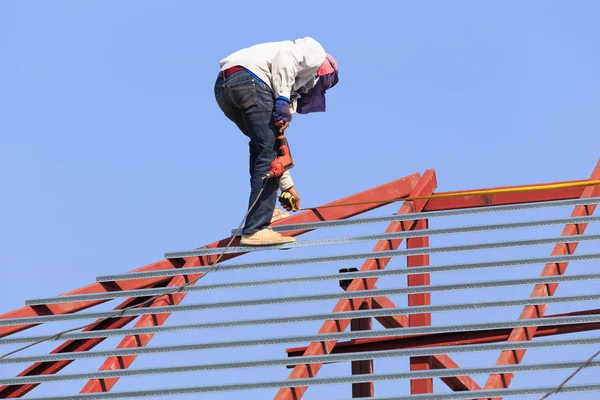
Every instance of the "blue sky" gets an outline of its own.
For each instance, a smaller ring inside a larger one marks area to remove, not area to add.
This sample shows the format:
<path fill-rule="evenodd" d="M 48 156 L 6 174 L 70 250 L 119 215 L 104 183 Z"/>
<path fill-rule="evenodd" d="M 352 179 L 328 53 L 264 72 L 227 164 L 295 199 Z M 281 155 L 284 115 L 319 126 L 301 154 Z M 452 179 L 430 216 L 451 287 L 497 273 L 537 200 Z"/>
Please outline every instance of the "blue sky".
<path fill-rule="evenodd" d="M 316 38 L 340 63 L 340 84 L 328 92 L 328 112 L 295 118 L 287 132 L 296 166 L 292 172 L 304 205 L 315 205 L 337 199 L 415 172 L 436 169 L 439 190 L 457 190 L 588 178 L 599 158 L 600 105 L 598 3 L 590 1 L 475 2 L 303 2 L 299 3 L 231 2 L 102 1 L 6 2 L 0 3 L 0 176 L 4 194 L 0 200 L 1 313 L 21 307 L 26 299 L 56 295 L 93 282 L 98 275 L 126 272 L 162 258 L 164 251 L 188 249 L 226 237 L 245 212 L 248 191 L 247 140 L 220 111 L 211 92 L 220 59 L 238 49 L 257 43 L 309 36 Z M 186 341 L 210 341 L 211 337 L 188 334 L 155 339 L 153 345 Z M 157 386 L 206 383 L 196 376 L 172 376 Z M 292 335 L 294 326 L 278 326 L 257 332 L 265 336 Z M 80 382 L 50 386 L 68 394 L 80 389 Z M 285 273 L 314 274 L 338 270 L 333 266 Z M 406 387 L 385 385 L 377 394 L 398 393 Z M 541 374 L 539 379 L 515 382 L 522 385 L 551 384 Z M 264 379 L 263 371 L 245 373 L 244 380 Z M 350 392 L 333 388 L 325 395 L 348 397 Z M 289 293 L 285 287 L 269 289 L 269 297 Z M 212 293 L 210 301 L 229 299 L 231 293 Z M 539 231 L 541 235 L 560 235 L 559 226 Z M 357 234 L 356 230 L 326 232 L 323 236 Z M 140 379 L 118 385 L 119 390 L 135 388 Z M 330 292 L 336 285 L 299 289 Z M 297 257 L 314 253 L 305 251 L 271 257 Z M 172 323 L 204 316 L 173 316 Z M 472 274 L 455 274 L 455 281 L 472 279 Z M 432 241 L 432 246 L 451 242 L 451 237 Z M 510 309 L 503 316 L 517 318 L 519 310 Z M 205 297 L 190 295 L 186 302 L 204 301 Z M 224 319 L 224 314 L 214 313 L 205 318 Z M 256 349 L 248 352 L 258 358 L 265 354 Z M 55 394 L 42 386 L 38 395 Z M 529 219 L 543 218 L 546 214 L 531 213 Z M 515 296 L 528 297 L 529 286 Z M 81 369 L 95 370 L 98 360 Z M 214 280 L 239 279 L 224 274 Z M 333 306 L 327 303 L 317 310 L 325 312 Z M 280 347 L 268 356 L 283 356 Z M 568 215 L 568 209 L 546 216 Z M 342 366 L 332 375 L 348 373 Z M 188 355 L 188 362 L 198 362 L 197 356 Z M 314 324 L 301 332 L 316 332 Z M 173 357 L 170 366 L 185 360 Z M 550 254 L 547 246 L 540 254 Z"/>

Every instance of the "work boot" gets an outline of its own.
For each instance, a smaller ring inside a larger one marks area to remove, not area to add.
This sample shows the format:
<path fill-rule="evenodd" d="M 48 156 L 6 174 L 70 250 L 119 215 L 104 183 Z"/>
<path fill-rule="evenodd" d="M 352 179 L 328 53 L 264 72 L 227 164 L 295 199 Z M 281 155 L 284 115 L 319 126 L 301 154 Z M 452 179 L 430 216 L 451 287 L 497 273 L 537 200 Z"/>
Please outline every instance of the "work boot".
<path fill-rule="evenodd" d="M 276 206 L 273 213 L 271 221 L 271 223 L 273 223 L 282 219 L 289 217 L 290 215 L 289 213 L 283 210 Z"/>
<path fill-rule="evenodd" d="M 250 246 L 261 246 L 282 244 L 287 243 L 294 242 L 297 240 L 292 237 L 288 237 L 284 236 L 279 233 L 274 231 L 269 227 L 251 234 L 243 234 L 240 244 Z"/>

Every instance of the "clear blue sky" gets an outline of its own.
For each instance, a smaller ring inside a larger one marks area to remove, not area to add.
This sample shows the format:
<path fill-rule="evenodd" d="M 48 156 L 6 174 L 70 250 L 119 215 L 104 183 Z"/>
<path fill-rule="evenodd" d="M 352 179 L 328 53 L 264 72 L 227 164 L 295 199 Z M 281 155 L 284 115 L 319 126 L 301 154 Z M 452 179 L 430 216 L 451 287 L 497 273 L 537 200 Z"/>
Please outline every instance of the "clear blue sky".
<path fill-rule="evenodd" d="M 440 191 L 588 178 L 599 158 L 600 58 L 599 3 L 591 1 L 454 2 L 246 2 L 164 1 L 5 1 L 0 4 L 0 169 L 3 196 L 0 200 L 1 313 L 21 307 L 26 299 L 55 295 L 92 283 L 97 275 L 125 272 L 162 258 L 164 251 L 187 249 L 225 237 L 244 214 L 248 190 L 247 139 L 220 113 L 212 92 L 219 60 L 235 50 L 261 42 L 312 36 L 340 62 L 340 84 L 328 92 L 328 113 L 295 117 L 288 131 L 296 166 L 292 173 L 305 206 L 327 202 L 415 172 L 436 169 Z M 138 387 L 141 381 L 155 386 L 212 384 L 202 375 L 178 376 L 156 383 L 156 378 L 131 379 L 116 386 L 119 391 Z M 246 317 L 259 313 L 255 309 L 224 313 L 175 315 L 170 323 Z M 216 335 L 189 333 L 153 339 L 152 345 L 216 340 Z M 218 375 L 249 380 L 286 377 L 288 372 L 270 369 Z M 292 325 L 252 331 L 264 336 L 317 332 L 313 323 L 295 331 Z M 216 361 L 212 354 L 170 356 L 166 365 Z M 81 382 L 41 387 L 36 394 L 75 393 Z M 231 292 L 189 296 L 185 303 L 230 299 Z M 248 350 L 248 358 L 283 356 L 281 347 Z M 284 272 L 291 275 L 336 272 L 337 265 Z M 298 312 L 330 311 L 333 303 L 298 306 Z M 281 286 L 253 292 L 255 296 L 275 296 L 291 292 Z M 521 386 L 552 384 L 543 374 L 538 379 L 514 381 Z M 331 391 L 311 392 L 313 396 L 349 397 L 349 391 Z M 399 393 L 406 387 L 385 384 L 377 394 Z M 68 371 L 94 370 L 99 364 L 95 361 Z M 519 309 L 497 311 L 506 318 L 517 318 Z M 539 231 L 547 236 L 560 234 L 560 227 Z M 472 279 L 475 274 L 456 274 L 455 281 Z M 324 376 L 349 373 L 345 365 Z M 311 255 L 308 250 L 270 257 Z M 314 289 L 323 292 L 335 291 L 334 283 Z M 451 242 L 448 238 L 432 240 L 432 246 Z M 450 258 L 432 257 L 432 263 L 449 262 Z M 514 295 L 528 297 L 528 286 Z M 215 280 L 241 279 L 223 274 Z M 583 349 L 575 359 L 585 357 L 591 349 Z M 153 365 L 140 359 L 133 367 Z M 260 271 L 259 276 L 273 276 L 274 271 Z M 489 366 L 495 359 L 495 353 L 485 359 Z M 206 398 L 231 399 L 236 394 Z M 532 267 L 530 276 L 539 275 L 539 268 Z M 450 323 L 441 314 L 436 323 Z M 382 286 L 405 285 L 403 280 Z M 474 298 L 488 299 L 484 291 Z M 567 376 L 562 370 L 553 380 Z M 546 214 L 529 214 L 531 220 Z M 549 254 L 550 246 L 538 254 Z"/>

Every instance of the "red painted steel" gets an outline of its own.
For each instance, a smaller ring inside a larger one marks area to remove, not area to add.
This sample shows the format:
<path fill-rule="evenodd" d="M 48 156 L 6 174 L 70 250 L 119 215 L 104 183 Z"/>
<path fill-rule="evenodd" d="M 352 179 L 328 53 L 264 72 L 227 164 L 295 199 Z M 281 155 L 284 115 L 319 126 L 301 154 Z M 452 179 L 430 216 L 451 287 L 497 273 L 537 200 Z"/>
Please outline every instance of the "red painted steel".
<path fill-rule="evenodd" d="M 374 382 L 364 382 L 362 383 L 356 383 L 352 384 L 352 398 L 359 398 L 374 397 Z M 373 374 L 374 370 L 373 360 L 351 361 L 351 370 L 353 375 L 368 374 Z M 361 318 L 351 320 L 351 331 L 357 331 L 372 330 L 372 318 Z M 363 303 L 359 309 L 371 309 L 371 300 L 367 299 Z"/>
<path fill-rule="evenodd" d="M 111 300 L 99 300 L 97 301 L 73 302 L 69 303 L 53 304 L 34 306 L 26 306 L 16 310 L 0 315 L 0 319 L 32 317 L 46 315 L 54 315 L 74 313 Z M 95 283 L 66 293 L 63 295 L 70 295 L 85 294 L 148 288 L 163 283 L 169 279 L 162 279 L 122 281 L 118 283 Z M 163 260 L 135 270 L 137 272 L 181 267 L 184 264 L 179 260 Z M 14 333 L 22 331 L 38 325 L 37 323 L 30 325 L 6 326 L 0 328 L 0 337 L 8 336 Z"/>
<path fill-rule="evenodd" d="M 585 187 L 573 187 L 571 188 L 556 188 L 525 192 L 501 193 L 485 195 L 467 195 L 458 197 L 436 198 L 430 199 L 424 210 L 425 211 L 436 211 L 457 209 L 515 204 L 531 203 L 536 202 L 575 199 L 580 198 Z M 531 185 L 514 186 L 495 188 L 476 189 L 472 191 L 527 187 Z M 450 192 L 446 192 L 434 193 L 437 195 L 462 192 L 465 191 L 454 191 Z M 580 181 L 558 182 L 555 183 L 584 182 Z"/>
<path fill-rule="evenodd" d="M 396 336 L 346 341 L 337 343 L 331 354 L 340 354 L 376 351 L 439 347 L 495 343 L 507 341 L 511 333 L 512 329 L 496 329 L 465 332 L 455 332 L 423 335 L 405 336 Z M 581 324 L 551 325 L 539 327 L 536 333 L 536 337 L 543 337 L 596 330 L 600 330 L 600 323 L 585 323 Z M 584 315 L 600 315 L 600 309 L 594 309 L 567 313 L 549 315 L 543 318 Z M 286 349 L 289 358 L 302 356 L 306 350 L 307 346 Z M 293 364 L 287 368 L 294 368 Z"/>
<path fill-rule="evenodd" d="M 45 362 L 38 362 L 21 372 L 18 376 L 47 375 L 57 373 L 73 362 L 73 360 L 63 360 L 65 361 Z M 62 353 L 88 351 L 96 346 L 107 338 L 95 338 L 93 339 L 69 340 L 64 343 L 50 353 Z M 130 317 L 112 318 L 98 321 L 94 324 L 82 331 L 93 331 L 111 329 L 120 329 L 138 317 L 136 316 L 128 316 Z M 24 396 L 40 384 L 25 384 L 23 385 L 12 385 L 0 387 L 0 398 L 18 398 Z M 119 310 L 141 303 L 148 298 L 131 298 L 123 302 L 114 309 Z M 155 287 L 161 287 L 165 285 L 158 285 Z"/>
<path fill-rule="evenodd" d="M 458 387 L 473 387 L 478 386 L 474 380 L 467 376 L 462 377 L 450 377 L 442 378 L 440 379 L 451 388 Z M 377 321 L 381 323 L 386 328 L 399 328 L 407 326 L 402 319 L 397 319 L 389 317 L 376 317 Z M 434 369 L 436 365 L 445 365 L 451 363 L 457 365 L 448 355 L 435 355 L 427 358 L 431 358 L 431 365 Z M 378 308 L 398 308 L 388 297 L 378 297 L 372 299 L 374 309 L 376 304 Z M 405 318 L 407 316 L 401 316 Z"/>
<path fill-rule="evenodd" d="M 408 196 L 419 180 L 420 174 L 416 173 L 405 177 L 327 204 L 328 205 L 366 201 L 382 198 L 395 198 Z M 272 225 L 301 223 L 350 218 L 361 213 L 381 207 L 381 204 L 368 204 L 349 207 L 342 207 L 311 210 L 299 213 L 273 224 Z M 44 315 L 53 315 L 73 313 L 101 304 L 109 300 L 102 300 L 54 304 L 35 306 L 28 306 L 0 315 L 0 319 L 30 317 Z M 148 288 L 161 283 L 166 284 L 172 278 L 167 277 L 163 278 L 153 278 L 104 283 L 94 283 L 88 286 L 63 294 L 66 295 L 85 294 Z M 183 260 L 162 260 L 131 271 L 136 272 L 181 268 L 184 264 L 189 267 L 196 266 L 209 265 L 218 255 L 195 257 Z M 30 328 L 37 325 L 21 325 L 0 327 L 0 338 Z M 206 248 L 217 248 L 226 246 L 231 238 L 227 238 L 207 245 Z M 224 261 L 239 256 L 245 253 L 234 253 L 223 256 L 221 260 Z M 285 232 L 284 235 L 295 236 L 308 231 L 295 231 L 293 232 Z M 233 245 L 239 245 L 239 238 L 235 238 Z"/>
<path fill-rule="evenodd" d="M 505 373 L 507 374 L 491 374 L 484 387 L 486 389 L 508 387 L 512 380 L 514 374 Z M 526 352 L 526 349 L 511 351 L 503 351 L 497 361 L 496 365 L 519 364 L 522 360 Z M 525 328 L 515 328 L 511 333 L 507 341 L 516 341 L 531 340 L 536 334 L 537 327 L 529 327 Z M 553 296 L 558 286 L 558 283 L 540 284 L 535 285 L 530 297 L 536 297 Z M 547 305 L 538 305 L 536 306 L 526 306 L 523 310 L 519 318 L 520 319 L 538 318 L 544 315 L 547 309 Z M 552 263 L 545 266 L 540 276 L 548 276 L 563 275 L 568 267 L 568 263 Z M 562 255 L 573 254 L 578 246 L 577 242 L 564 244 L 566 243 L 557 244 L 553 250 L 552 255 Z M 587 228 L 587 224 L 569 224 L 563 229 L 562 236 L 570 236 L 578 234 L 583 234 Z M 596 209 L 596 205 L 578 206 L 575 208 L 571 215 L 573 217 L 592 215 Z M 591 187 L 586 187 L 581 195 L 582 198 L 596 197 L 600 195 L 600 186 L 593 186 Z M 595 180 L 600 179 L 600 163 L 599 161 L 589 180 Z"/>
<path fill-rule="evenodd" d="M 120 378 L 109 378 L 107 379 L 93 379 L 89 381 L 79 393 L 109 392 L 114 387 Z M 130 356 L 112 357 L 107 358 L 98 370 L 115 370 L 126 369 L 130 367 L 137 357 L 135 354 Z M 133 335 L 124 337 L 117 348 L 128 348 L 143 347 L 147 346 L 155 334 L 144 334 L 142 335 Z M 135 325 L 135 327 L 160 326 L 166 322 L 171 313 L 165 313 L 161 314 L 148 314 L 141 317 Z M 159 297 L 152 302 L 150 307 L 155 307 L 175 305 L 180 304 L 188 293 L 183 292 L 166 295 Z M 180 286 L 199 277 L 199 275 L 174 276 L 167 287 L 175 287 Z"/>
<path fill-rule="evenodd" d="M 377 321 L 386 328 L 393 328 L 408 327 L 409 325 L 408 317 L 405 315 L 393 315 L 395 316 L 376 317 Z M 381 296 L 383 297 L 376 297 L 372 298 L 372 308 L 375 309 L 392 308 L 396 308 L 396 305 L 387 297 Z"/>
<path fill-rule="evenodd" d="M 428 169 L 409 196 L 423 196 L 430 195 L 436 187 L 435 171 Z M 323 364 L 312 364 L 310 365 L 297 365 L 287 378 L 291 379 L 315 377 Z M 319 355 L 331 352 L 337 341 L 328 341 L 326 342 L 312 342 L 303 355 Z M 282 388 L 276 395 L 275 400 L 297 400 L 301 398 L 308 387 L 296 387 L 294 388 Z M 328 320 L 322 326 L 318 333 L 341 332 L 348 328 L 351 320 Z M 332 312 L 357 310 L 365 299 L 344 299 L 339 301 Z M 354 279 L 346 291 L 364 290 L 374 287 L 378 278 L 371 278 L 367 279 Z M 404 202 L 399 211 L 400 214 L 421 212 L 427 200 Z M 391 259 L 370 259 L 365 262 L 360 269 L 362 271 L 384 269 Z M 415 221 L 391 222 L 385 232 L 393 232 L 410 230 L 414 227 Z M 397 249 L 403 239 L 379 241 L 373 251 L 379 251 Z"/>
<path fill-rule="evenodd" d="M 473 379 L 467 376 L 458 376 L 456 377 L 444 377 L 440 378 L 451 390 L 456 391 L 477 390 L 482 389 Z M 437 356 L 431 357 L 431 367 L 434 369 L 458 369 L 459 365 L 454 362 L 448 355 L 439 355 Z"/>
<path fill-rule="evenodd" d="M 412 379 L 410 384 L 411 388 L 411 394 L 420 394 L 433 393 L 433 378 L 426 378 L 424 379 Z M 430 370 L 432 366 L 432 356 L 424 356 L 422 357 L 410 357 L 410 370 L 415 371 Z M 414 294 L 408 294 L 408 306 L 423 306 L 430 305 L 430 292 Z M 413 314 L 409 315 L 409 326 L 427 326 L 431 325 L 431 313 L 425 313 L 423 314 Z M 416 274 L 407 276 L 408 286 L 426 286 L 430 285 L 430 274 Z M 429 266 L 429 254 L 424 255 L 410 256 L 407 257 L 407 267 Z M 429 246 L 429 238 L 425 235 L 424 237 L 408 238 L 406 242 L 407 249 L 424 248 Z M 414 230 L 422 230 L 428 228 L 428 220 L 418 220 L 414 226 Z"/>

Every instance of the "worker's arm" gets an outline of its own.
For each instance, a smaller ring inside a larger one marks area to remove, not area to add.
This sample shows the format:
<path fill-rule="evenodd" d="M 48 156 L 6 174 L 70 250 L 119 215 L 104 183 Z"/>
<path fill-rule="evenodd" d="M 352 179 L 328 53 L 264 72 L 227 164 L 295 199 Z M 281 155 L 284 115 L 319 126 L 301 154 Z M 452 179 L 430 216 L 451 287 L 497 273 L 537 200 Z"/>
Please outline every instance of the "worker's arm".
<path fill-rule="evenodd" d="M 289 189 L 294 186 L 294 182 L 293 181 L 290 173 L 289 170 L 284 172 L 280 179 L 279 183 L 279 187 L 281 191 L 285 191 Z"/>
<path fill-rule="evenodd" d="M 297 207 L 300 207 L 300 198 L 296 189 L 290 173 L 288 169 L 280 178 L 279 187 L 282 192 L 287 191 L 291 193 L 296 199 L 296 203 Z M 282 203 L 282 205 L 286 210 L 290 211 L 291 209 Z"/>

